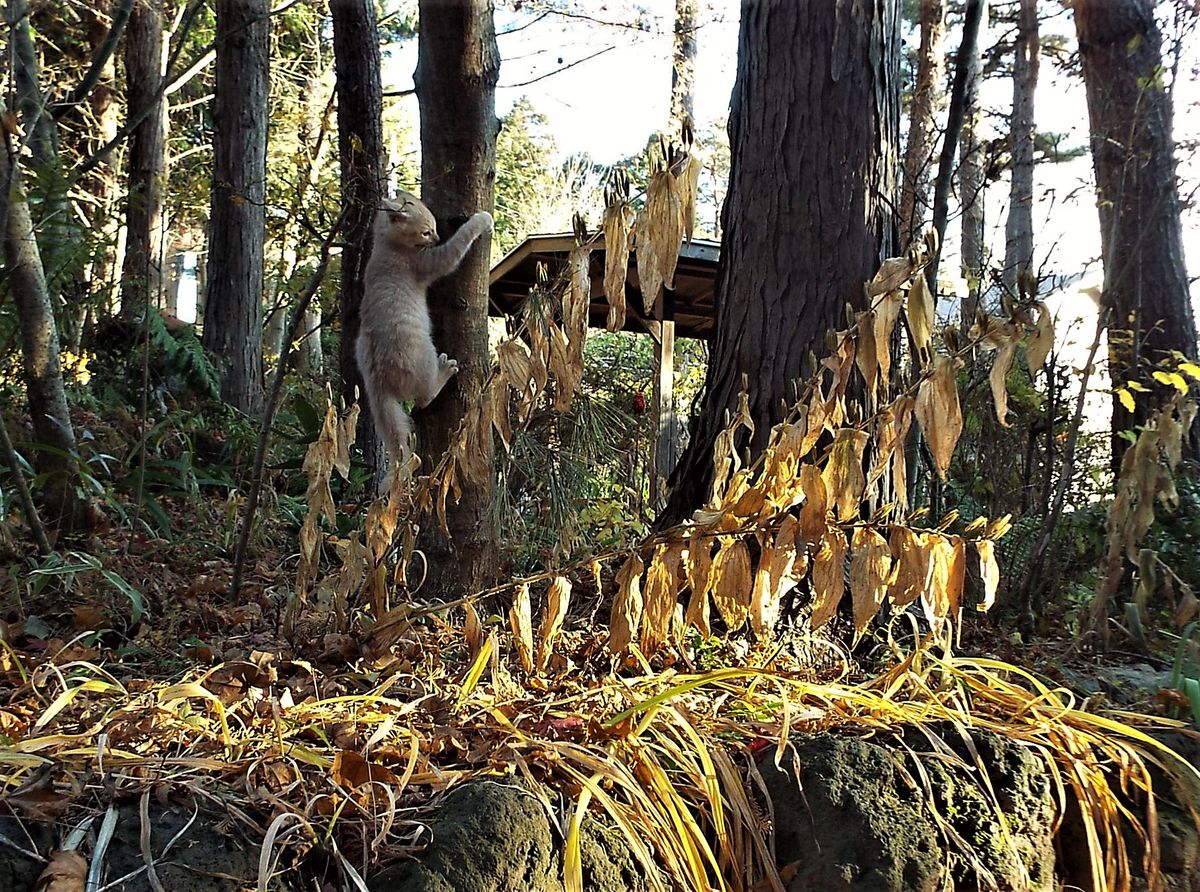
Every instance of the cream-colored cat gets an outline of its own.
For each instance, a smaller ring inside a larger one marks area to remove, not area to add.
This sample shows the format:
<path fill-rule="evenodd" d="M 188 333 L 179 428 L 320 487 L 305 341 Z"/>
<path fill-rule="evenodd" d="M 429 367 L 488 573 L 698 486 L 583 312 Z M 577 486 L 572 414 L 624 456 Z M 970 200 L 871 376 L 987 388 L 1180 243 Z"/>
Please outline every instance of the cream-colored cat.
<path fill-rule="evenodd" d="M 409 448 L 413 422 L 399 401 L 411 399 L 422 409 L 434 399 L 459 368 L 458 363 L 434 347 L 427 301 L 428 285 L 456 270 L 477 238 L 493 230 L 493 218 L 486 212 L 475 213 L 446 243 L 438 245 L 435 219 L 427 207 L 411 193 L 401 192 L 392 200 L 385 200 L 374 222 L 374 245 L 365 272 L 360 328 L 356 344 L 356 357 L 375 424 L 395 469 Z"/>

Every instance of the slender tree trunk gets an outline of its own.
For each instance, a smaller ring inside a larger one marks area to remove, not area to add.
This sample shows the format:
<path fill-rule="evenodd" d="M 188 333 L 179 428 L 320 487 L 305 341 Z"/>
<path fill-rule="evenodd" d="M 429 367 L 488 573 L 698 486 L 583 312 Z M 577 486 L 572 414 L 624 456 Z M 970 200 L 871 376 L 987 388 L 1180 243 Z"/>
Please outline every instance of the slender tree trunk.
<path fill-rule="evenodd" d="M 920 30 L 921 38 L 916 81 L 913 95 L 907 142 L 904 155 L 900 215 L 900 243 L 904 248 L 920 235 L 928 200 L 928 185 L 936 128 L 935 113 L 945 74 L 944 51 L 946 0 L 920 0 Z"/>
<path fill-rule="evenodd" d="M 495 148 L 499 125 L 494 109 L 500 59 L 496 43 L 491 0 L 421 0 L 419 11 L 419 51 L 415 82 L 421 115 L 422 197 L 437 218 L 444 239 L 473 212 L 494 210 Z M 430 288 L 429 302 L 437 345 L 460 362 L 460 371 L 427 409 L 415 415 L 421 453 L 427 462 L 434 462 L 445 452 L 468 407 L 476 402 L 490 367 L 487 332 L 487 296 L 490 237 L 482 237 L 471 250 L 458 271 Z M 497 550 L 486 508 L 491 494 L 484 489 L 466 486 L 458 503 L 448 508 L 447 519 L 451 542 L 429 541 L 430 583 L 435 594 L 478 590 L 497 574 Z"/>
<path fill-rule="evenodd" d="M 672 137 L 679 137 L 685 120 L 694 123 L 694 93 L 695 67 L 697 55 L 696 26 L 697 0 L 675 0 L 674 45 L 673 56 L 670 131 Z"/>
<path fill-rule="evenodd" d="M 136 0 L 126 32 L 124 53 L 127 85 L 127 107 L 133 115 L 150 106 L 154 108 L 133 130 L 128 156 L 128 194 L 126 212 L 127 237 L 122 279 L 121 301 L 123 314 L 140 317 L 161 293 L 163 252 L 163 195 L 166 177 L 166 141 L 167 119 L 166 98 L 160 95 L 163 58 L 162 0 Z"/>
<path fill-rule="evenodd" d="M 1033 218 L 1035 123 L 1034 104 L 1038 78 L 1040 51 L 1037 0 L 1020 0 L 1020 4 L 1013 74 L 1013 103 L 1010 132 L 1010 144 L 1012 163 L 1009 208 L 1006 224 L 1006 251 L 1002 277 L 1006 289 L 1012 294 L 1017 294 L 1020 273 L 1032 271 L 1034 256 Z"/>
<path fill-rule="evenodd" d="M 1110 313 L 1109 368 L 1114 387 L 1135 378 L 1155 389 L 1149 394 L 1136 394 L 1134 413 L 1128 412 L 1113 395 L 1113 468 L 1118 468 L 1127 442 L 1118 434 L 1146 421 L 1168 394 L 1145 374 L 1157 363 L 1172 364 L 1172 350 L 1194 359 L 1197 355 L 1197 339 L 1184 258 L 1172 130 L 1172 102 L 1162 83 L 1161 39 L 1150 0 L 1076 0 L 1074 11 L 1088 104 L 1105 273 L 1102 307 Z M 1194 438 L 1188 442 L 1189 455 L 1198 455 Z"/>
<path fill-rule="evenodd" d="M 730 112 L 731 178 L 723 215 L 725 235 L 716 291 L 716 328 L 699 425 L 672 478 L 673 490 L 659 524 L 685 518 L 708 497 L 714 441 L 747 378 L 754 437 L 745 444 L 753 457 L 764 448 L 772 426 L 782 419 L 783 403 L 794 399 L 793 382 L 815 371 L 804 362 L 808 354 L 825 355 L 825 332 L 845 325 L 845 303 L 863 306 L 863 284 L 897 245 L 895 209 L 898 132 L 899 13 L 895 0 L 742 0 L 737 77 Z"/>
<path fill-rule="evenodd" d="M 93 304 L 96 316 L 110 312 L 116 293 L 110 290 L 119 279 L 118 234 L 120 227 L 117 210 L 119 200 L 118 173 L 110 160 L 106 157 L 83 182 L 86 190 L 97 198 L 97 204 L 92 217 L 92 225 L 102 233 L 102 249 L 98 260 L 94 261 L 87 273 L 92 292 L 103 291 L 106 296 L 105 302 Z M 104 66 L 95 86 L 88 97 L 91 116 L 96 125 L 85 140 L 86 153 L 90 155 L 115 137 L 118 129 L 120 108 L 115 95 L 115 66 L 111 56 Z M 110 19 L 114 9 L 113 0 L 101 0 L 94 9 L 87 12 L 89 42 L 94 59 L 101 50 L 110 33 L 106 19 Z"/>
<path fill-rule="evenodd" d="M 213 135 L 214 171 L 211 203 L 208 264 L 203 335 L 203 345 L 217 357 L 222 379 L 222 397 L 240 410 L 253 414 L 259 409 L 263 395 L 262 341 L 265 225 L 265 190 L 268 117 L 268 81 L 270 29 L 268 0 L 216 0 L 217 19 Z"/>
<path fill-rule="evenodd" d="M 382 94 L 378 32 L 373 0 L 333 0 L 330 5 L 334 31 L 338 135 L 342 198 L 346 214 L 343 232 L 346 244 L 341 259 L 340 305 L 341 335 L 339 359 L 343 397 L 348 403 L 357 398 L 363 403 L 356 440 L 361 445 L 366 460 L 382 480 L 384 452 L 373 427 L 353 349 L 360 325 L 360 308 L 363 295 L 363 273 L 372 248 L 372 227 L 384 190 L 382 119 Z"/>
<path fill-rule="evenodd" d="M 91 514 L 76 490 L 78 477 L 73 458 L 76 444 L 71 423 L 59 358 L 59 339 L 50 295 L 19 170 L 10 154 L 7 136 L 4 145 L 0 145 L 0 219 L 3 223 L 3 250 L 5 279 L 15 301 L 20 332 L 24 377 L 35 443 L 50 448 L 33 450 L 33 463 L 43 482 L 42 499 L 51 525 L 65 532 L 82 531 L 90 525 Z"/>
<path fill-rule="evenodd" d="M 987 41 L 988 14 L 987 1 L 983 0 L 977 39 L 965 61 L 967 67 L 962 128 L 959 143 L 959 193 L 963 208 L 961 224 L 961 248 L 963 272 L 968 284 L 968 294 L 962 306 L 961 319 L 962 332 L 966 333 L 975 317 L 981 294 L 986 261 L 984 248 L 985 206 L 984 198 L 985 174 L 982 144 L 979 131 L 983 116 L 980 92 L 982 81 L 982 60 L 979 47 Z"/>

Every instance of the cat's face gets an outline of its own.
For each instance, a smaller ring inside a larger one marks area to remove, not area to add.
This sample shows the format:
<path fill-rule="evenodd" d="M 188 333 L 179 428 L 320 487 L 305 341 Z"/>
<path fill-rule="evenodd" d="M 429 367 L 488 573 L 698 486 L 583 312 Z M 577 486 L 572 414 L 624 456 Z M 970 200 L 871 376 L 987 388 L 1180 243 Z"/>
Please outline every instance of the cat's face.
<path fill-rule="evenodd" d="M 438 241 L 436 221 L 429 209 L 415 196 L 406 192 L 399 192 L 394 199 L 384 199 L 376 224 L 376 237 L 383 237 L 394 246 L 406 248 L 415 248 L 436 245 Z"/>

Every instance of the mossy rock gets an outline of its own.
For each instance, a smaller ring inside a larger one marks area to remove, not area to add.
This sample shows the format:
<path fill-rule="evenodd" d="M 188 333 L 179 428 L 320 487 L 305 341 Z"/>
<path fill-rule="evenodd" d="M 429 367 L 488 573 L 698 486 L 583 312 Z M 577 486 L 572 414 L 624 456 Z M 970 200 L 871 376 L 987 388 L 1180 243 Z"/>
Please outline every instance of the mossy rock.
<path fill-rule="evenodd" d="M 934 754 L 927 740 L 921 748 L 915 733 L 905 742 L 920 762 L 918 766 L 901 745 L 828 733 L 797 737 L 780 770 L 768 759 L 759 767 L 773 806 L 776 854 L 791 892 L 850 889 L 872 892 L 914 892 L 988 886 L 981 876 L 986 869 L 1000 890 L 1054 889 L 1053 803 L 1044 764 L 1036 754 L 1000 736 L 974 731 L 971 742 L 989 776 L 1003 822 L 981 788 L 974 757 L 964 740 L 944 735 L 954 753 Z"/>

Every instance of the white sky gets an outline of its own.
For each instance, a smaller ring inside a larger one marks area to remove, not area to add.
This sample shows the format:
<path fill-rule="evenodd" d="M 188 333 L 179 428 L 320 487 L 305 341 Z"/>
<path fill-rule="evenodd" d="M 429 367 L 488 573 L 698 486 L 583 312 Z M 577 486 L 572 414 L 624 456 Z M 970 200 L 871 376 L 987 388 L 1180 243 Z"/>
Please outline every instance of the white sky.
<path fill-rule="evenodd" d="M 502 59 L 497 104 L 500 115 L 524 95 L 549 119 L 549 126 L 563 155 L 586 151 L 597 161 L 609 163 L 642 150 L 649 136 L 665 124 L 669 105 L 674 0 L 583 0 L 570 5 L 574 17 L 496 10 L 496 24 Z M 1080 275 L 1086 285 L 1100 282 L 1098 223 L 1094 203 L 1090 154 L 1067 163 L 1039 165 L 1036 172 L 1035 236 L 1041 273 L 1073 281 L 1053 302 L 1069 318 L 1076 308 L 1087 310 L 1091 300 L 1077 293 Z M 696 86 L 697 127 L 725 119 L 736 68 L 738 0 L 700 0 Z M 1039 129 L 1066 134 L 1063 147 L 1086 146 L 1087 135 L 1086 98 L 1079 78 L 1063 74 L 1049 58 L 1043 57 L 1036 101 Z M 1200 45 L 1189 47 L 1175 89 L 1175 134 L 1178 140 L 1200 139 Z M 988 184 L 988 241 L 994 251 L 1003 254 L 1003 216 L 1009 187 L 1004 180 Z M 416 59 L 415 41 L 384 63 L 385 90 L 409 88 Z M 1200 271 L 1200 209 L 1185 211 L 1185 249 L 1193 275 Z M 984 103 L 997 111 L 1011 104 L 1011 83 L 998 78 L 988 81 Z M 1200 165 L 1194 153 L 1179 157 L 1183 198 L 1200 183 Z M 1056 12 L 1043 27 L 1043 33 L 1063 33 L 1073 41 L 1073 23 L 1059 5 L 1049 3 L 1045 12 Z M 953 274 L 957 220 L 951 217 L 944 273 Z M 957 46 L 958 34 L 950 34 L 949 46 Z M 638 28 L 628 27 L 633 10 Z M 1200 284 L 1192 292 L 1200 298 Z"/>

